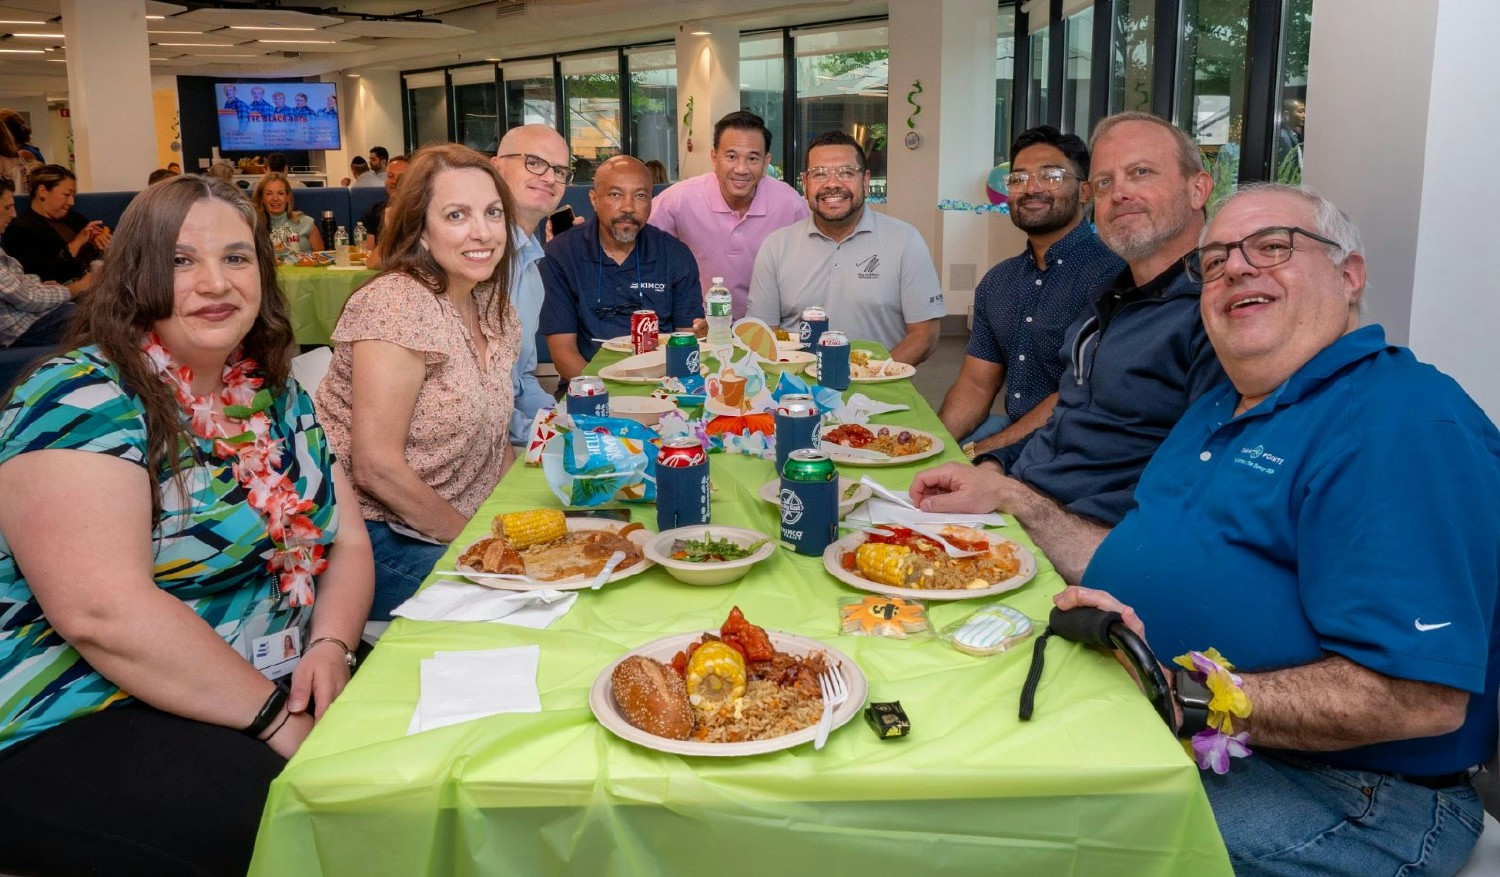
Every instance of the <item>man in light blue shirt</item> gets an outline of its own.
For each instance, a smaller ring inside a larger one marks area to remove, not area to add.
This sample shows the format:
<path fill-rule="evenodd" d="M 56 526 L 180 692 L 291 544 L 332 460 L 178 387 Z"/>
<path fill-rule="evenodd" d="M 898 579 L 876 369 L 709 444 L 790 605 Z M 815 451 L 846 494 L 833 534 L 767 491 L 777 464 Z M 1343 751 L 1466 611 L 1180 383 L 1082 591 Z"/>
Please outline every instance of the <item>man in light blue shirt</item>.
<path fill-rule="evenodd" d="M 514 370 L 515 404 L 510 427 L 511 443 L 525 447 L 528 441 L 530 425 L 537 411 L 554 403 L 553 397 L 542 388 L 535 374 L 538 362 L 537 329 L 545 291 L 537 264 L 544 254 L 537 233 L 538 225 L 558 207 L 572 174 L 567 144 L 554 129 L 539 123 L 512 128 L 501 140 L 493 163 L 509 188 L 515 207 L 511 230 L 516 242 L 517 256 L 510 283 L 511 302 L 516 308 L 521 324 L 521 350 Z M 540 175 L 531 166 L 542 168 Z"/>

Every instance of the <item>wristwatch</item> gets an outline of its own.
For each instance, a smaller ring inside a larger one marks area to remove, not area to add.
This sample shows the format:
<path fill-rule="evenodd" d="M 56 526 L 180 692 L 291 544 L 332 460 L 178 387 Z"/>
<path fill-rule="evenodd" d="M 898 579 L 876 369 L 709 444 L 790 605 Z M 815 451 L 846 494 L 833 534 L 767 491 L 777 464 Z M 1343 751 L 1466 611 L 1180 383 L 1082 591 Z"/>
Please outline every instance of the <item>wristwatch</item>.
<path fill-rule="evenodd" d="M 1195 679 L 1189 671 L 1183 668 L 1176 668 L 1173 675 L 1173 696 L 1182 713 L 1182 720 L 1176 735 L 1181 739 L 1190 738 L 1206 728 L 1212 694 L 1205 685 Z"/>
<path fill-rule="evenodd" d="M 337 638 L 324 636 L 315 639 L 308 645 L 307 650 L 308 650 L 323 642 L 330 642 L 339 646 L 344 652 L 345 661 L 349 670 L 353 672 L 357 664 L 357 655 L 347 644 Z"/>

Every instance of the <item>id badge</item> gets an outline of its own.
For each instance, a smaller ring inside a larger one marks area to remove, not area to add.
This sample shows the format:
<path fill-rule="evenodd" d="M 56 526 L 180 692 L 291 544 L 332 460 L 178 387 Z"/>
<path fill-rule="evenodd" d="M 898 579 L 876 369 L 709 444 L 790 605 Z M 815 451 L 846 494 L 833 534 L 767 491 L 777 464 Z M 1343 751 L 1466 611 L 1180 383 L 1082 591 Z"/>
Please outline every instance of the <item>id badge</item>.
<path fill-rule="evenodd" d="M 251 644 L 251 660 L 253 667 L 272 681 L 291 674 L 299 662 L 302 651 L 302 628 L 294 625 L 278 632 L 255 638 Z"/>

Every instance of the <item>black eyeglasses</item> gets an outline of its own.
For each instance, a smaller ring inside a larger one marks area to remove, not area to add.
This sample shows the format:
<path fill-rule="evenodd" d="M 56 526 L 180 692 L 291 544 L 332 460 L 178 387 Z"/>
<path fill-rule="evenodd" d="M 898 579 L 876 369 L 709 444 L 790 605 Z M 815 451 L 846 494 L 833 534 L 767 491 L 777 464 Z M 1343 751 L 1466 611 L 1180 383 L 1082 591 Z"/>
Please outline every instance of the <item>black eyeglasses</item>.
<path fill-rule="evenodd" d="M 1047 168 L 1036 174 L 1025 172 L 1013 172 L 1006 175 L 1003 179 L 1008 190 L 1018 190 L 1023 189 L 1031 182 L 1035 181 L 1040 189 L 1047 190 L 1057 189 L 1065 178 L 1078 176 L 1062 168 Z"/>
<path fill-rule="evenodd" d="M 557 182 L 568 184 L 574 179 L 575 173 L 570 167 L 550 164 L 545 158 L 532 154 L 525 154 L 513 153 L 496 156 L 501 159 L 516 157 L 523 158 L 525 170 L 537 176 L 545 176 L 550 171 Z"/>
<path fill-rule="evenodd" d="M 1202 246 L 1183 259 L 1189 279 L 1202 283 L 1219 279 L 1225 272 L 1231 249 L 1239 249 L 1246 262 L 1256 268 L 1269 268 L 1287 262 L 1296 250 L 1293 237 L 1299 234 L 1326 245 L 1341 249 L 1341 245 L 1334 241 L 1299 227 L 1272 227 L 1259 230 L 1238 241 Z"/>

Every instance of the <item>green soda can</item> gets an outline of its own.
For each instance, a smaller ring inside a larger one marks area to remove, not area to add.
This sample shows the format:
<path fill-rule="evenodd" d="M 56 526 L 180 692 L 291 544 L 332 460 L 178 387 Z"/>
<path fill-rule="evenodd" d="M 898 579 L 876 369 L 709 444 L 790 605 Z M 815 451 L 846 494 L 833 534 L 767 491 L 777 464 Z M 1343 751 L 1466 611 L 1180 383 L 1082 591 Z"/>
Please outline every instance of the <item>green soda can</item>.
<path fill-rule="evenodd" d="M 820 557 L 827 546 L 836 540 L 838 517 L 838 477 L 836 469 L 828 454 L 820 449 L 800 449 L 791 452 L 782 470 L 779 496 L 781 516 L 781 541 L 800 554 Z"/>

